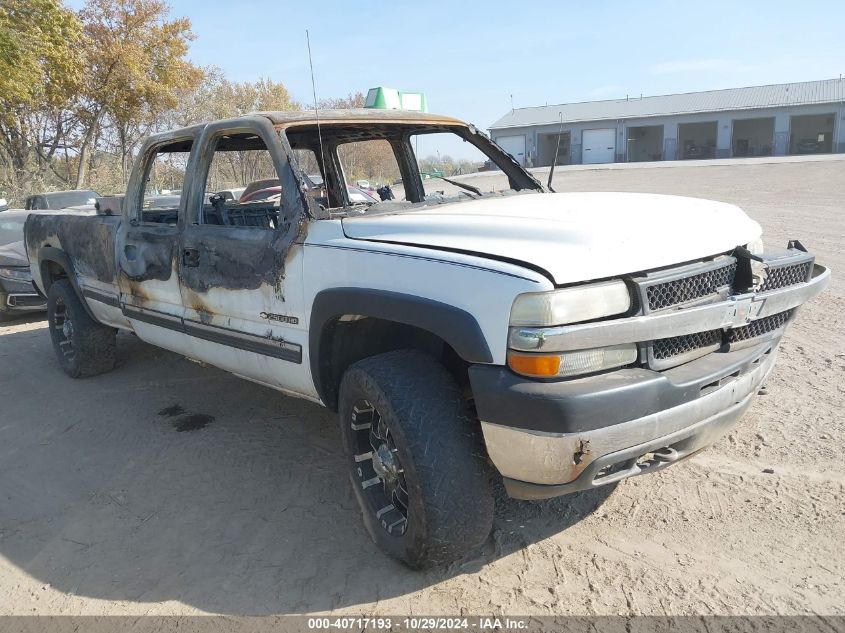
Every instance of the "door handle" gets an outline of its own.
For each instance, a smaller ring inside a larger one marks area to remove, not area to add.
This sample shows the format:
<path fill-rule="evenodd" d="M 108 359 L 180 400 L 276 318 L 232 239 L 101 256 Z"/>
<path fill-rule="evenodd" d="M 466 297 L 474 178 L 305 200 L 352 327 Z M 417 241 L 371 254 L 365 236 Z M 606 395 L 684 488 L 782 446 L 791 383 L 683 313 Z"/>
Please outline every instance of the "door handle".
<path fill-rule="evenodd" d="M 200 254 L 198 249 L 191 248 L 183 249 L 183 253 L 182 257 L 183 265 L 187 267 L 197 267 L 199 264 Z"/>

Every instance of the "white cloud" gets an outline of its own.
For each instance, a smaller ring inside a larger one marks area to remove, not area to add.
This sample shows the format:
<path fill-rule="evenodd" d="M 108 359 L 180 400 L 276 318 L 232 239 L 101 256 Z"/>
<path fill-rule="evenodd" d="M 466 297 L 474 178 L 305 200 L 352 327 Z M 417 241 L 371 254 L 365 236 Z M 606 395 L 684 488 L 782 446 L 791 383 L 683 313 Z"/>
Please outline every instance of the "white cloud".
<path fill-rule="evenodd" d="M 709 59 L 676 60 L 658 63 L 649 67 L 647 72 L 657 75 L 687 73 L 715 72 L 720 71 L 743 72 L 749 70 L 749 66 L 741 63 L 736 60 L 719 58 L 711 58 Z"/>

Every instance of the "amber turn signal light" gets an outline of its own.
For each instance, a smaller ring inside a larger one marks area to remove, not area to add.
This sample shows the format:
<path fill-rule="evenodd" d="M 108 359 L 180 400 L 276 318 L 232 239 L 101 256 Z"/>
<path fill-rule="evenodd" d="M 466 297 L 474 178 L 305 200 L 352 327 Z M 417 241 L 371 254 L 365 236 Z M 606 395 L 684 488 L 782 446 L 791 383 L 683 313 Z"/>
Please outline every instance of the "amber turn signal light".
<path fill-rule="evenodd" d="M 508 356 L 508 364 L 513 371 L 526 376 L 537 377 L 553 377 L 557 375 L 559 371 L 561 362 L 561 357 L 557 355 L 520 354 L 515 352 L 510 352 Z"/>

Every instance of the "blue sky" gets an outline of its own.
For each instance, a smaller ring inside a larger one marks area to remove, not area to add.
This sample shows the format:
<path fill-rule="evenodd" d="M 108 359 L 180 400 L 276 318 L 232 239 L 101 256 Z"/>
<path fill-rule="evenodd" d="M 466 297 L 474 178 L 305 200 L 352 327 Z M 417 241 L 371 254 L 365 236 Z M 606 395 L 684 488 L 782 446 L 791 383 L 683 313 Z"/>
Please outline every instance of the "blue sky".
<path fill-rule="evenodd" d="M 254 80 L 263 76 L 284 82 L 296 100 L 312 100 L 304 29 L 309 28 L 319 97 L 339 96 L 379 85 L 426 92 L 430 111 L 457 116 L 485 129 L 510 108 L 512 94 L 515 107 L 668 93 L 837 77 L 845 71 L 845 3 L 832 1 L 769 1 L 551 2 L 530 1 L 442 2 L 438 0 L 342 2 L 327 0 L 319 2 L 195 0 L 171 0 L 172 15 L 190 17 L 196 37 L 189 54 L 196 64 L 220 66 L 232 80 Z M 80 7 L 80 0 L 70 0 L 69 6 Z"/>

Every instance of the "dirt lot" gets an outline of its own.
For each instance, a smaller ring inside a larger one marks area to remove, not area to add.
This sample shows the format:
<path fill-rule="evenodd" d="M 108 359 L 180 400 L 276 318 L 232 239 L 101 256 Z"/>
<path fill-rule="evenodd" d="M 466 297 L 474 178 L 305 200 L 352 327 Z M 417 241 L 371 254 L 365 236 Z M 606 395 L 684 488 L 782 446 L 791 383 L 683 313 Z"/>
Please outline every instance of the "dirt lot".
<path fill-rule="evenodd" d="M 336 611 L 371 614 L 802 614 L 845 614 L 845 418 L 845 332 L 842 315 L 845 308 L 845 161 L 820 162 L 607 170 L 559 170 L 557 190 L 651 191 L 707 197 L 739 204 L 764 226 L 770 246 L 798 237 L 835 271 L 828 292 L 803 310 L 784 341 L 768 395 L 760 397 L 738 427 L 709 451 L 664 472 L 623 482 L 612 494 L 584 494 L 542 503 L 517 503 L 500 496 L 495 527 L 489 542 L 460 565 L 425 573 L 413 573 L 378 553 L 364 531 L 342 465 L 335 418 L 315 405 L 292 399 L 121 335 L 117 371 L 80 382 L 65 377 L 56 365 L 44 321 L 31 319 L 0 327 L 0 614 L 276 614 Z"/>

